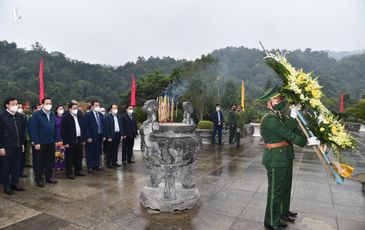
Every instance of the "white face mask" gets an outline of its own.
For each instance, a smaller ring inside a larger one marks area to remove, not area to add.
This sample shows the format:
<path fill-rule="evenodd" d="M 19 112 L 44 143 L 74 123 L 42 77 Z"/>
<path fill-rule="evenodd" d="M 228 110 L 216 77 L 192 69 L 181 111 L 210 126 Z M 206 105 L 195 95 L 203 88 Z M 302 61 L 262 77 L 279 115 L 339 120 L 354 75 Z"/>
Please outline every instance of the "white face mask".
<path fill-rule="evenodd" d="M 118 109 L 113 109 L 112 112 L 113 114 L 117 114 L 118 113 Z"/>
<path fill-rule="evenodd" d="M 100 107 L 94 107 L 94 111 L 97 112 L 101 111 L 100 110 Z"/>
<path fill-rule="evenodd" d="M 77 115 L 78 111 L 78 109 L 74 109 L 72 111 L 71 109 L 71 113 L 74 115 Z"/>
<path fill-rule="evenodd" d="M 17 112 L 18 108 L 18 107 L 16 104 L 15 106 L 11 106 L 10 105 L 9 110 L 14 113 Z"/>
<path fill-rule="evenodd" d="M 105 115 L 105 112 L 103 111 L 99 113 L 103 114 L 101 115 Z"/>
<path fill-rule="evenodd" d="M 59 109 L 58 112 L 58 114 L 63 115 L 64 114 L 64 110 L 63 109 Z"/>
<path fill-rule="evenodd" d="M 216 111 L 220 111 L 220 107 L 218 107 L 217 106 Z"/>
<path fill-rule="evenodd" d="M 52 109 L 52 105 L 51 105 L 47 104 L 49 105 L 44 105 L 43 107 L 46 111 L 50 111 Z"/>
<path fill-rule="evenodd" d="M 133 112 L 133 109 L 129 109 L 128 112 L 130 114 L 134 113 Z"/>
<path fill-rule="evenodd" d="M 18 108 L 17 111 L 17 112 L 22 113 L 23 111 L 23 109 L 22 108 Z"/>

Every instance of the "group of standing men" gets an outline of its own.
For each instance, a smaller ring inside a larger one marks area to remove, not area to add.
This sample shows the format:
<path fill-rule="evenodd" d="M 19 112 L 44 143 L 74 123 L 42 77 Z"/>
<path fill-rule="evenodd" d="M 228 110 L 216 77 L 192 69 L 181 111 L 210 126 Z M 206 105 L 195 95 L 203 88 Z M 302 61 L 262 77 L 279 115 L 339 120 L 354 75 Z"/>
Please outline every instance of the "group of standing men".
<path fill-rule="evenodd" d="M 89 173 L 103 169 L 100 162 L 104 143 L 104 150 L 106 157 L 106 166 L 109 168 L 120 167 L 118 163 L 118 150 L 121 138 L 123 143 L 122 156 L 122 164 L 134 163 L 133 158 L 133 151 L 134 139 L 137 135 L 137 122 L 133 112 L 133 107 L 129 106 L 123 115 L 118 115 L 118 105 L 112 104 L 109 108 L 109 114 L 104 116 L 100 111 L 100 101 L 91 101 L 90 110 L 84 114 L 76 101 L 72 100 L 68 105 L 68 110 L 63 113 L 61 120 L 61 136 L 65 153 L 65 171 L 68 179 L 75 179 L 75 176 L 83 176 L 87 175 L 82 170 L 83 148 L 85 145 L 86 155 L 86 163 Z M 23 187 L 19 185 L 19 177 L 21 169 L 21 159 L 24 153 L 24 149 L 26 132 L 28 129 L 33 150 L 33 168 L 35 176 L 35 180 L 38 187 L 44 187 L 46 183 L 58 183 L 53 174 L 53 167 L 55 160 L 55 141 L 56 132 L 55 115 L 52 111 L 52 100 L 49 98 L 43 98 L 41 108 L 33 113 L 29 120 L 25 115 L 18 112 L 18 100 L 15 98 L 7 98 L 4 103 L 4 110 L 0 115 L 0 174 L 5 193 L 10 195 L 17 191 L 26 191 Z"/>

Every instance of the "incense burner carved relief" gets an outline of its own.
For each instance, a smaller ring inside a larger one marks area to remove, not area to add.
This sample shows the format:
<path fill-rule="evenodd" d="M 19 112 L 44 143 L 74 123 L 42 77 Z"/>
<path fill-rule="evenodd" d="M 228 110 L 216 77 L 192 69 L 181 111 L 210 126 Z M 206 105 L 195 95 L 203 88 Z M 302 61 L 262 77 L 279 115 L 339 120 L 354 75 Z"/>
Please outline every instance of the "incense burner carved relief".
<path fill-rule="evenodd" d="M 149 100 L 144 104 L 143 109 L 148 115 L 140 130 L 142 139 L 141 146 L 143 156 L 150 174 L 147 184 L 141 193 L 141 202 L 143 206 L 153 209 L 157 209 L 163 212 L 172 212 L 176 210 L 191 209 L 199 204 L 200 196 L 192 178 L 192 173 L 196 164 L 197 156 L 201 149 L 201 140 L 199 136 L 194 133 L 196 127 L 192 121 L 185 123 L 158 123 L 156 119 L 156 113 L 159 109 L 159 103 L 155 100 Z M 192 114 L 192 107 L 190 103 L 186 103 L 184 107 L 184 113 Z M 191 116 L 185 117 L 191 119 Z M 189 109 L 186 112 L 185 108 Z"/>

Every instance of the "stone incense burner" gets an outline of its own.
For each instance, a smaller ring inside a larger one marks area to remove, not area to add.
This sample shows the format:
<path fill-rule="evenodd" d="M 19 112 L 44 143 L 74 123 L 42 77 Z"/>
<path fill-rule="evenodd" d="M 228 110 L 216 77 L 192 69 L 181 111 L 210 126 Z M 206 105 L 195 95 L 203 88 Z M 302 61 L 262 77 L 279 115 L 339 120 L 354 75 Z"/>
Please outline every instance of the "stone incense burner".
<path fill-rule="evenodd" d="M 200 152 L 202 146 L 200 137 L 194 133 L 196 126 L 191 118 L 192 108 L 190 102 L 183 102 L 184 114 L 184 118 L 183 123 L 159 123 L 156 118 L 156 113 L 158 109 L 158 102 L 155 100 L 149 100 L 144 103 L 143 109 L 148 115 L 147 119 L 143 124 L 140 130 L 141 136 L 141 149 L 150 174 L 149 180 L 140 195 L 142 205 L 147 208 L 160 210 L 162 212 L 171 212 L 178 210 L 190 209 L 196 207 L 199 203 L 200 195 L 191 177 L 196 163 L 198 153 Z"/>

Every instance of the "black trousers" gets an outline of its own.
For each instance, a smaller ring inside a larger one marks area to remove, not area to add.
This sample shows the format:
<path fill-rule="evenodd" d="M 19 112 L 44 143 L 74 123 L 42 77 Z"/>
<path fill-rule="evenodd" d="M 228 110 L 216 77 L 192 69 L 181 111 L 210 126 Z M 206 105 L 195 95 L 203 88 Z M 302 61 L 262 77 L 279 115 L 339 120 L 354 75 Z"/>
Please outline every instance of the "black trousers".
<path fill-rule="evenodd" d="M 19 171 L 19 175 L 23 174 L 24 173 L 25 165 L 26 158 L 25 154 L 26 154 L 24 149 L 24 152 L 20 152 L 22 153 L 20 157 Z"/>
<path fill-rule="evenodd" d="M 132 160 L 133 150 L 134 142 L 134 138 L 130 138 L 126 137 L 128 138 L 124 138 L 122 144 L 122 160 L 123 162 L 128 161 L 128 162 Z"/>
<path fill-rule="evenodd" d="M 65 169 L 66 175 L 72 175 L 80 173 L 80 172 L 82 168 L 82 159 L 83 155 L 82 146 L 82 142 L 81 138 L 78 138 L 76 144 L 70 144 L 69 148 L 66 148 L 65 153 Z"/>
<path fill-rule="evenodd" d="M 19 182 L 19 173 L 20 163 L 22 151 L 21 147 L 8 147 L 10 148 L 5 148 L 6 154 L 5 156 L 0 156 L 1 162 L 1 176 L 2 182 L 4 187 L 10 187 L 18 184 Z"/>
<path fill-rule="evenodd" d="M 43 180 L 43 174 L 45 175 L 45 179 L 49 179 L 53 177 L 53 167 L 55 160 L 55 145 L 54 143 L 51 143 L 47 144 L 41 144 L 41 146 L 40 150 L 35 150 L 34 155 L 35 180 L 38 181 Z"/>
<path fill-rule="evenodd" d="M 107 166 L 114 165 L 118 163 L 118 151 L 120 143 L 120 134 L 119 132 L 115 132 L 114 135 L 112 142 L 110 142 L 106 141 L 105 144 L 106 162 Z"/>

